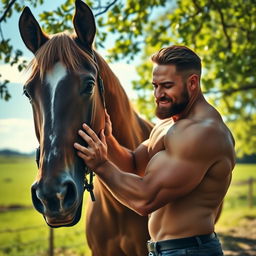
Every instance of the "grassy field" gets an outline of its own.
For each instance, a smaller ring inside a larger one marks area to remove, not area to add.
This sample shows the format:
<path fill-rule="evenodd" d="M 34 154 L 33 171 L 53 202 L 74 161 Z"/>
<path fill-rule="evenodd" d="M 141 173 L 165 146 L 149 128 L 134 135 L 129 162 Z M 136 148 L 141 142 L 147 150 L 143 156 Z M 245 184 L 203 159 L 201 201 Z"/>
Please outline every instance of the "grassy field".
<path fill-rule="evenodd" d="M 256 179 L 256 165 L 251 164 L 238 164 L 235 168 L 233 172 L 233 176 L 230 188 L 225 198 L 223 211 L 220 219 L 216 227 L 218 232 L 218 230 L 224 230 L 229 229 L 242 223 L 248 219 L 256 218 L 256 182 L 254 182 L 254 195 L 253 202 L 254 208 L 249 208 L 248 193 L 249 188 L 248 185 L 236 185 L 240 181 L 247 181 L 250 177 Z"/>
<path fill-rule="evenodd" d="M 26 158 L 2 158 L 0 160 L 0 206 L 1 210 L 0 215 L 0 256 L 42 256 L 47 255 L 48 245 L 49 229 L 41 215 L 32 207 L 30 191 L 31 184 L 33 183 L 37 170 L 36 164 L 34 159 Z M 73 227 L 54 229 L 54 242 L 57 253 L 58 256 L 70 255 L 84 255 L 88 256 L 90 253 L 85 238 L 85 210 L 79 223 Z"/>
<path fill-rule="evenodd" d="M 37 168 L 34 159 L 26 158 L 2 158 L 0 160 L 0 206 L 1 210 L 0 215 L 0 256 L 47 256 L 49 230 L 42 216 L 33 209 L 31 204 L 30 187 L 37 172 Z M 229 191 L 225 200 L 223 213 L 217 225 L 217 230 L 224 230 L 234 226 L 238 226 L 244 221 L 249 218 L 256 218 L 256 191 L 254 194 L 254 208 L 249 208 L 247 197 L 248 185 L 238 186 L 234 184 L 238 181 L 246 180 L 250 177 L 256 178 L 256 165 L 237 165 L 234 171 L 233 180 Z M 90 253 L 85 240 L 85 220 L 85 211 L 83 211 L 83 215 L 79 223 L 74 227 L 54 229 L 56 255 L 61 256 L 70 255 L 68 256 L 78 255 L 89 256 Z M 3 211 L 13 207 L 12 211 Z"/>

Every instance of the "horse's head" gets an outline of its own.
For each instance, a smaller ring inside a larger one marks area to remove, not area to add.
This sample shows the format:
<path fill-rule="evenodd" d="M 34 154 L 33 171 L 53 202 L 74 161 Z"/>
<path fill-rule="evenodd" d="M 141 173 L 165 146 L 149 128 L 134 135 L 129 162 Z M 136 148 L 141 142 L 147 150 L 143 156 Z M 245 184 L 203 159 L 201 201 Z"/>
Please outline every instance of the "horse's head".
<path fill-rule="evenodd" d="M 81 142 L 77 133 L 83 122 L 88 124 L 98 133 L 104 126 L 104 103 L 97 61 L 92 46 L 96 29 L 93 15 L 88 6 L 81 1 L 76 0 L 76 10 L 73 21 L 76 35 L 72 37 L 63 33 L 50 37 L 43 33 L 39 25 L 33 16 L 29 8 L 25 8 L 20 18 L 19 25 L 21 36 L 26 46 L 34 53 L 35 57 L 31 64 L 32 75 L 24 87 L 24 94 L 29 97 L 33 110 L 35 130 L 40 146 L 39 165 L 39 171 L 35 182 L 32 186 L 32 198 L 34 206 L 39 212 L 43 214 L 48 224 L 53 227 L 75 225 L 80 218 L 84 186 L 85 165 L 77 156 L 73 146 L 75 141 Z"/>

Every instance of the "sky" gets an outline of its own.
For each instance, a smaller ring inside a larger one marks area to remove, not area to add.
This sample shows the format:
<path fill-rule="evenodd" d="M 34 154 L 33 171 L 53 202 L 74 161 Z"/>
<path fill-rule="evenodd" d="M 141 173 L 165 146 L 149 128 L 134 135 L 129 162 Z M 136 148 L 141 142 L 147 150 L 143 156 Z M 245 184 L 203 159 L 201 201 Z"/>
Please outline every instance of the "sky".
<path fill-rule="evenodd" d="M 10 82 L 8 88 L 11 94 L 11 99 L 7 102 L 0 99 L 0 150 L 5 149 L 11 149 L 26 153 L 29 153 L 35 150 L 38 145 L 34 130 L 32 111 L 29 101 L 23 94 L 23 85 L 29 75 L 24 72 L 18 72 L 17 68 L 1 63 L 0 64 L 0 72 L 2 75 L 2 79 L 8 79 Z M 7 23 L 2 24 L 2 30 L 5 38 L 11 38 L 11 41 L 15 48 L 22 49 L 25 59 L 30 60 L 33 58 L 33 54 L 25 47 L 19 33 L 18 26 L 18 22 L 20 14 L 14 13 Z M 135 92 L 131 89 L 132 85 L 130 81 L 134 80 L 138 77 L 135 70 L 135 63 L 128 64 L 124 62 L 118 62 L 110 65 L 113 71 L 119 78 L 130 99 L 135 98 Z M 38 8 L 34 8 L 28 5 L 36 19 L 39 20 L 37 15 L 43 11 L 53 10 L 64 2 L 63 0 L 48 1 L 46 0 L 44 4 Z M 103 50 L 99 49 L 99 53 L 104 57 L 106 49 Z"/>

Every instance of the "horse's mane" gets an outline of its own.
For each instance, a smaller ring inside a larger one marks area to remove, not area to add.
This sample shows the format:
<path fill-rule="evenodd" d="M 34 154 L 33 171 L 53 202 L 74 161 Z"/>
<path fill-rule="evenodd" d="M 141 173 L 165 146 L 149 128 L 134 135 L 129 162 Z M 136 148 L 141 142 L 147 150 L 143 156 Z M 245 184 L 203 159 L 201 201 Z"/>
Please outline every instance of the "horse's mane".
<path fill-rule="evenodd" d="M 113 126 L 113 134 L 123 146 L 130 148 L 135 148 L 138 143 L 148 138 L 149 133 L 152 128 L 152 124 L 146 121 L 141 119 L 134 110 L 119 80 L 113 72 L 106 61 L 98 54 L 96 54 L 97 61 L 99 66 L 100 74 L 104 82 L 105 88 L 105 95 L 107 106 L 107 110 L 110 115 Z"/>
<path fill-rule="evenodd" d="M 39 74 L 41 81 L 46 72 L 52 68 L 56 62 L 60 61 L 66 66 L 68 70 L 78 70 L 81 66 L 83 60 L 89 61 L 92 65 L 96 65 L 92 57 L 87 53 L 79 48 L 71 36 L 64 32 L 53 35 L 36 53 L 35 56 L 30 63 L 27 68 L 31 70 L 31 74 L 29 80 L 29 81 L 33 79 L 38 72 Z"/>

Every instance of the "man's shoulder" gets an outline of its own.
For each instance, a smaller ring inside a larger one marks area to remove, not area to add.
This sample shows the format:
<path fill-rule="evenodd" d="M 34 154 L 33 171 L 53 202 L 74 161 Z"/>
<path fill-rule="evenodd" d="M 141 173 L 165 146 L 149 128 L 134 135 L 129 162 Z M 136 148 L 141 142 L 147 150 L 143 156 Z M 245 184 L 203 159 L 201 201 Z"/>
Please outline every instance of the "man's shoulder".
<path fill-rule="evenodd" d="M 199 120 L 191 119 L 182 119 L 177 122 L 168 130 L 168 134 L 173 135 L 171 134 L 175 133 L 175 136 L 187 136 L 188 138 L 195 139 L 204 138 L 204 136 L 208 136 L 210 135 L 215 137 L 227 132 L 227 130 L 224 126 L 224 124 L 222 121 L 214 119 L 206 119 L 202 120 L 198 119 Z"/>
<path fill-rule="evenodd" d="M 166 135 L 165 142 L 167 149 L 172 149 L 172 151 L 183 154 L 187 154 L 193 156 L 198 154 L 203 156 L 208 154 L 211 158 L 214 154 L 218 154 L 219 150 L 225 146 L 229 131 L 221 120 L 211 119 L 198 120 L 188 119 L 183 119 L 176 122 L 168 131 Z"/>

